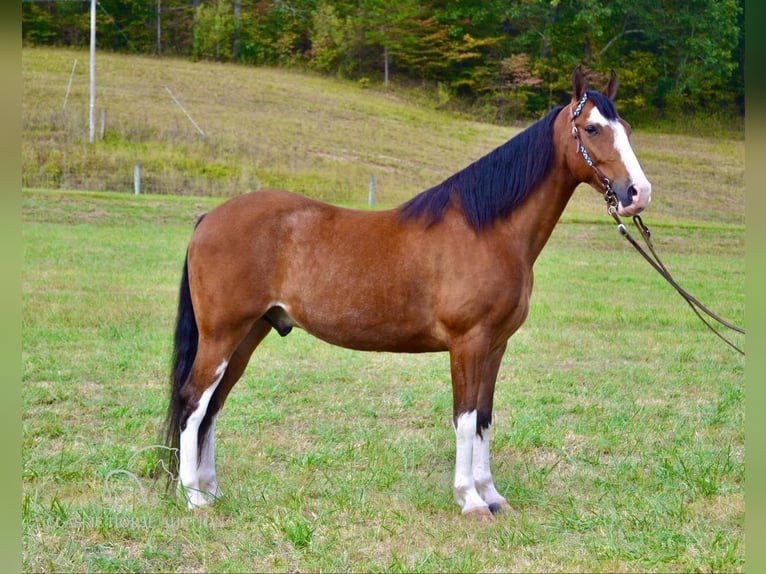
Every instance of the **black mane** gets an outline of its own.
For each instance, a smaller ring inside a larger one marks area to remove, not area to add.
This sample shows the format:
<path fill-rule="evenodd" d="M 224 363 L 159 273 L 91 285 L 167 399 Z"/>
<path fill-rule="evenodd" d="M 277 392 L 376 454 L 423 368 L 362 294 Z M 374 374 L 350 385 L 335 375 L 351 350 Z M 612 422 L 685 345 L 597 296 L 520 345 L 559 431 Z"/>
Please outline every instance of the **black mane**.
<path fill-rule="evenodd" d="M 491 152 L 437 185 L 421 193 L 402 205 L 401 217 L 406 220 L 426 218 L 428 225 L 440 221 L 454 194 L 469 224 L 478 231 L 511 212 L 541 181 L 550 168 L 553 156 L 553 121 L 563 106 L 557 106 L 542 119 Z"/>

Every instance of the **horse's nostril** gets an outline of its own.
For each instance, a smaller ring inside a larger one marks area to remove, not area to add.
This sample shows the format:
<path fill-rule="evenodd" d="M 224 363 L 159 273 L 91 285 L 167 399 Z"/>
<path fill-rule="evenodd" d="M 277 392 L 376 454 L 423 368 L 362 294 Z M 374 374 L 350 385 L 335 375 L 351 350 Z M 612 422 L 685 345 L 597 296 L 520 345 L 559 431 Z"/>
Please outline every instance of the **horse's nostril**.
<path fill-rule="evenodd" d="M 628 194 L 630 198 L 633 198 L 637 196 L 638 195 L 638 191 L 634 185 L 631 185 L 628 189 Z"/>

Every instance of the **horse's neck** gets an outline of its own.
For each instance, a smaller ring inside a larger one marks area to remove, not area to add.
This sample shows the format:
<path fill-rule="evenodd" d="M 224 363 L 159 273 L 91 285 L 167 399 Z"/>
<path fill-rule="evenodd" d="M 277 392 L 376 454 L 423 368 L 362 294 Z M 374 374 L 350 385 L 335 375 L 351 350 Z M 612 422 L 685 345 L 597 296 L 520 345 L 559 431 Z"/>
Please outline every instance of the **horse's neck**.
<path fill-rule="evenodd" d="M 553 168 L 541 183 L 500 225 L 514 245 L 516 251 L 523 255 L 528 264 L 532 266 L 550 237 L 578 183 L 570 177 L 567 172 Z"/>
<path fill-rule="evenodd" d="M 578 184 L 567 166 L 566 153 L 571 131 L 569 127 L 567 113 L 562 109 L 554 120 L 553 131 L 554 158 L 546 176 L 506 218 L 499 222 L 500 227 L 512 243 L 515 252 L 521 256 L 531 268 L 549 239 L 565 208 Z"/>

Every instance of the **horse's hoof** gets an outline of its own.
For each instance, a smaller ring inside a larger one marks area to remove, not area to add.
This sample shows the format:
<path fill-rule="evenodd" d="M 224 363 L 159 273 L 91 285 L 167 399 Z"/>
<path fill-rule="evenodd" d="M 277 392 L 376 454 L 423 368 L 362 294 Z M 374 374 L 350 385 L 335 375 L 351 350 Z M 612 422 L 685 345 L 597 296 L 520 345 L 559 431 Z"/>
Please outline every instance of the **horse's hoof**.
<path fill-rule="evenodd" d="M 195 510 L 208 507 L 215 501 L 216 497 L 207 492 L 195 489 L 183 489 L 181 491 L 186 499 L 188 510 Z"/>
<path fill-rule="evenodd" d="M 481 522 L 489 523 L 494 521 L 494 517 L 489 507 L 476 507 L 462 513 L 467 516 L 473 517 L 476 521 Z"/>
<path fill-rule="evenodd" d="M 489 504 L 488 508 L 493 515 L 503 514 L 512 511 L 512 508 L 508 502 L 504 501 Z"/>

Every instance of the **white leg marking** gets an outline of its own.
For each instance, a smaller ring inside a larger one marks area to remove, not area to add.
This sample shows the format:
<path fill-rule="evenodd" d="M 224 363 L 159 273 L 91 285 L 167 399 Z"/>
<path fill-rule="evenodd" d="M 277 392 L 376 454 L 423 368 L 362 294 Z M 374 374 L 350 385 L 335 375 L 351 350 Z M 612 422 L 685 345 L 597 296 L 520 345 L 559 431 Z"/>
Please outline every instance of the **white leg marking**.
<path fill-rule="evenodd" d="M 460 505 L 464 514 L 476 508 L 488 506 L 479 494 L 476 488 L 473 470 L 474 462 L 474 443 L 476 436 L 476 428 L 477 414 L 475 410 L 459 415 L 455 429 L 456 435 L 456 462 L 454 482 L 454 494 L 456 502 Z"/>
<path fill-rule="evenodd" d="M 214 416 L 207 432 L 205 442 L 201 453 L 201 457 L 199 469 L 199 488 L 203 493 L 207 493 L 209 498 L 212 500 L 221 496 L 221 492 L 218 487 L 214 456 L 215 446 L 215 434 L 214 430 L 216 417 Z"/>
<path fill-rule="evenodd" d="M 490 467 L 490 426 L 482 432 L 482 437 L 474 436 L 473 453 L 473 475 L 477 491 L 484 501 L 489 505 L 499 505 L 503 506 L 507 504 L 506 500 L 497 491 L 493 483 Z"/>
<path fill-rule="evenodd" d="M 208 504 L 213 501 L 209 494 L 201 482 L 200 469 L 198 465 L 198 430 L 206 412 L 211 397 L 221 380 L 228 365 L 228 361 L 223 361 L 215 371 L 216 379 L 213 384 L 204 391 L 199 400 L 197 408 L 189 415 L 184 429 L 181 433 L 179 448 L 179 489 L 188 500 L 188 508 L 192 508 Z M 212 463 L 214 445 L 209 445 L 207 457 Z M 201 464 L 205 464 L 205 453 Z"/>

